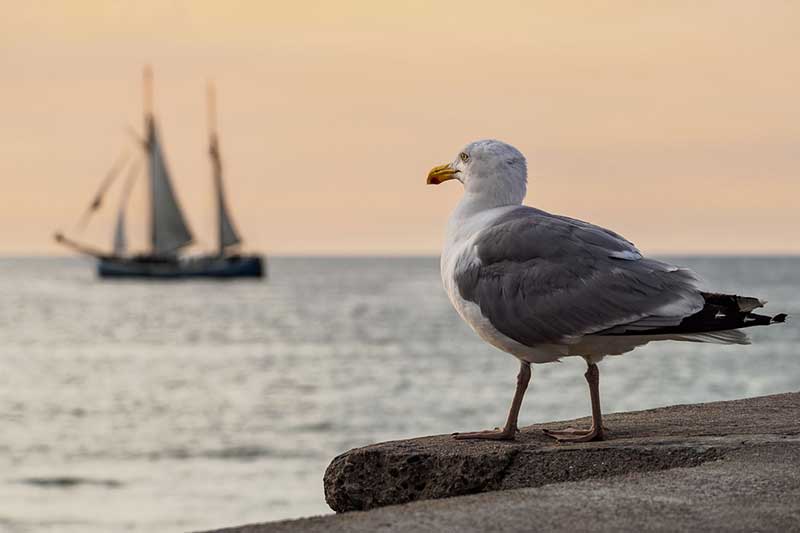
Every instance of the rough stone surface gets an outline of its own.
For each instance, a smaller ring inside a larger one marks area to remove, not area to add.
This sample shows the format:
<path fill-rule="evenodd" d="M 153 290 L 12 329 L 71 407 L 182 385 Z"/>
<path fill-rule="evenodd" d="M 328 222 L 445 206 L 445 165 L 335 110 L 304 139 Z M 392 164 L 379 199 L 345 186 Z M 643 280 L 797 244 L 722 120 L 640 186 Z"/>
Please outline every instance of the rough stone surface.
<path fill-rule="evenodd" d="M 428 498 L 443 498 L 383 507 L 365 511 L 224 529 L 224 533 L 424 531 L 800 531 L 800 392 L 727 402 L 680 406 L 607 416 L 606 424 L 612 431 L 607 442 L 564 446 L 552 443 L 541 434 L 541 427 L 562 427 L 565 423 L 526 427 L 516 443 L 453 441 L 448 435 L 379 444 L 347 452 L 333 461 L 326 475 L 326 493 L 334 505 L 367 508 Z"/>
<path fill-rule="evenodd" d="M 547 484 L 698 465 L 708 461 L 719 459 L 738 447 L 742 437 L 749 435 L 778 434 L 796 434 L 800 429 L 800 394 L 786 394 L 738 401 L 676 406 L 630 413 L 613 414 L 605 417 L 604 422 L 609 429 L 607 442 L 562 445 L 545 436 L 540 429 L 589 424 L 589 419 L 525 427 L 514 442 L 456 441 L 448 435 L 382 443 L 348 451 L 333 460 L 324 476 L 325 497 L 330 507 L 337 512 L 360 510 L 425 499 L 442 498 L 495 490 L 542 486 Z"/>

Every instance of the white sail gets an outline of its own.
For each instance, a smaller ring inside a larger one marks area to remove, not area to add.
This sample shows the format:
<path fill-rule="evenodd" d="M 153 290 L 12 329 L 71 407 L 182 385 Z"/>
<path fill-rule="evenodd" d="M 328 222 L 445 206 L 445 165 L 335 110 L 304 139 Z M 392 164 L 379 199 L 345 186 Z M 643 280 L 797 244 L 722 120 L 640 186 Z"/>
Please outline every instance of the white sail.
<path fill-rule="evenodd" d="M 116 226 L 114 235 L 113 250 L 115 256 L 123 256 L 127 251 L 127 241 L 125 227 L 125 210 L 123 207 L 118 214 Z"/>
<path fill-rule="evenodd" d="M 127 236 L 125 223 L 127 203 L 131 193 L 132 188 L 138 176 L 140 167 L 140 161 L 137 161 L 130 166 L 121 196 L 114 235 L 113 246 L 113 252 L 115 256 L 122 256 L 126 254 L 127 250 Z"/>
<path fill-rule="evenodd" d="M 217 140 L 216 135 L 212 134 L 210 145 L 210 149 L 216 194 L 218 218 L 218 241 L 221 255 L 227 247 L 239 244 L 241 239 L 234 225 L 226 204 L 222 178 L 222 169 Z"/>
<path fill-rule="evenodd" d="M 227 209 L 221 185 L 221 179 L 219 180 L 218 196 L 219 230 L 219 240 L 221 249 L 238 244 L 242 241 L 234 226 Z"/>
<path fill-rule="evenodd" d="M 170 255 L 180 248 L 191 243 L 193 238 L 179 205 L 172 186 L 161 146 L 159 140 L 154 119 L 151 117 L 148 122 L 149 126 L 148 144 L 151 197 L 151 238 L 153 253 L 157 255 Z"/>

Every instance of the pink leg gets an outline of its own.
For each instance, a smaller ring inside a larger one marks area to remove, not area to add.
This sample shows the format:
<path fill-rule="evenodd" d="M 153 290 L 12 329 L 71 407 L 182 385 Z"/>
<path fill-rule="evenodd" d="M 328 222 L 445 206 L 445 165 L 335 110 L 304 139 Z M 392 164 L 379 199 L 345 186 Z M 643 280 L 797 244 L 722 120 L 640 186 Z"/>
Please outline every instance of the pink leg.
<path fill-rule="evenodd" d="M 489 430 L 469 433 L 457 433 L 453 434 L 453 438 L 461 440 L 470 439 L 501 440 L 514 440 L 518 427 L 518 417 L 523 398 L 531 377 L 530 363 L 522 362 L 517 379 L 517 383 L 515 393 L 505 426 L 501 429 L 497 428 L 493 430 Z"/>
<path fill-rule="evenodd" d="M 582 430 L 574 428 L 569 428 L 562 430 L 543 430 L 545 434 L 556 439 L 560 442 L 586 442 L 603 440 L 604 436 L 599 395 L 599 370 L 596 364 L 589 363 L 585 376 L 589 385 L 592 415 L 592 426 L 587 430 Z"/>

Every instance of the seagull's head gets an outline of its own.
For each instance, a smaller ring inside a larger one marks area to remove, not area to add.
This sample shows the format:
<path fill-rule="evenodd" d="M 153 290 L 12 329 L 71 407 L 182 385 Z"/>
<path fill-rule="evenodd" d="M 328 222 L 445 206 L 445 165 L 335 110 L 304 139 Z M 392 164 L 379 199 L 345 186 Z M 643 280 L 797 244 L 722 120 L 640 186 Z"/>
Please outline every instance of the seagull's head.
<path fill-rule="evenodd" d="M 455 179 L 462 183 L 467 193 L 487 200 L 496 205 L 510 205 L 521 204 L 526 194 L 527 176 L 526 160 L 522 153 L 514 147 L 501 141 L 489 139 L 476 141 L 466 145 L 451 163 L 435 167 L 428 173 L 427 184 L 436 184 Z"/>

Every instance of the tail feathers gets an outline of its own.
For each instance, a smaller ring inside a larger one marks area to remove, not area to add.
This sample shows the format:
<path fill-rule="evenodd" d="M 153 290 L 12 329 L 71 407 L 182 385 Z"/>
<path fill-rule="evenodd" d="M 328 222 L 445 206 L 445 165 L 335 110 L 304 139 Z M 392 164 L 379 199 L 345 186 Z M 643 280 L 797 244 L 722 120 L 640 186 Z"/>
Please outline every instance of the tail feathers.
<path fill-rule="evenodd" d="M 723 309 L 738 311 L 742 313 L 749 313 L 758 308 L 764 307 L 767 302 L 754 297 L 750 297 L 717 293 L 709 293 L 705 292 L 701 293 L 704 298 L 707 305 L 716 306 Z"/>
<path fill-rule="evenodd" d="M 747 313 L 751 312 L 754 310 L 765 306 L 767 302 L 756 298 L 750 297 L 746 297 L 736 296 L 736 302 L 740 312 Z"/>
<path fill-rule="evenodd" d="M 684 340 L 694 342 L 699 342 L 721 344 L 735 344 L 746 345 L 751 344 L 751 339 L 746 333 L 740 330 L 725 330 L 723 331 L 712 331 L 699 333 L 680 335 L 680 340 Z"/>
<path fill-rule="evenodd" d="M 781 313 L 772 317 L 772 323 L 784 323 L 787 319 L 789 316 L 785 313 Z"/>
<path fill-rule="evenodd" d="M 696 313 L 684 318 L 677 324 L 660 323 L 650 318 L 612 328 L 598 333 L 602 335 L 672 335 L 694 341 L 745 344 L 750 343 L 747 335 L 736 330 L 756 326 L 762 326 L 785 322 L 788 317 L 785 313 L 770 316 L 753 313 L 754 310 L 764 306 L 766 302 L 757 298 L 715 293 L 701 293 L 705 301 L 704 307 Z"/>

